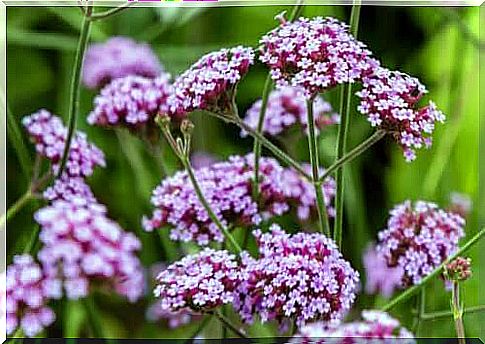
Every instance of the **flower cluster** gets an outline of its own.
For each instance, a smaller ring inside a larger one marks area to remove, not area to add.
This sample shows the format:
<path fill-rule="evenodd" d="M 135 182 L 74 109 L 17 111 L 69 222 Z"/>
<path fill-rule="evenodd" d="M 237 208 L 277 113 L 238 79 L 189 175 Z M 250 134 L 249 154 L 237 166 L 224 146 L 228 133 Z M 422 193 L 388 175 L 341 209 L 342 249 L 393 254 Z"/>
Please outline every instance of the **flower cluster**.
<path fill-rule="evenodd" d="M 168 113 L 168 108 L 167 99 L 172 92 L 172 88 L 169 81 L 170 76 L 164 72 L 155 78 L 148 78 L 137 76 L 131 76 L 115 79 L 103 88 L 100 93 L 94 100 L 94 109 L 88 116 L 88 123 L 103 126 L 125 126 L 133 130 L 144 126 L 152 122 L 158 113 Z"/>
<path fill-rule="evenodd" d="M 233 301 L 233 292 L 239 282 L 239 278 L 238 265 L 236 261 L 236 257 L 226 251 L 216 251 L 212 249 L 207 248 L 195 255 L 187 256 L 173 264 L 159 274 L 158 279 L 158 284 L 155 290 L 155 296 L 159 298 L 161 302 L 160 306 L 162 311 L 168 310 L 174 312 L 183 309 L 191 309 L 198 312 L 210 310 L 214 308 Z"/>
<path fill-rule="evenodd" d="M 445 118 L 444 114 L 436 108 L 435 104 L 430 101 L 428 105 L 417 109 L 417 103 L 427 91 L 423 85 L 416 79 L 400 72 L 390 71 L 384 68 L 378 68 L 374 73 L 363 78 L 363 89 L 355 94 L 362 99 L 357 109 L 367 117 L 372 126 L 380 128 L 391 134 L 403 149 L 406 160 L 411 161 L 415 159 L 415 149 L 431 146 L 431 135 L 434 130 L 436 122 L 444 122 Z"/>
<path fill-rule="evenodd" d="M 387 261 L 388 266 L 402 268 L 403 272 L 402 285 L 407 286 L 418 283 L 457 250 L 459 241 L 464 235 L 465 220 L 457 214 L 440 210 L 436 204 L 417 200 L 414 205 L 408 200 L 392 209 L 386 228 L 379 233 L 379 240 L 377 248 Z"/>
<path fill-rule="evenodd" d="M 6 278 L 6 331 L 8 335 L 13 334 L 16 329 L 20 327 L 25 335 L 29 337 L 35 336 L 45 328 L 53 323 L 55 319 L 55 314 L 50 307 L 47 306 L 47 302 L 52 298 L 57 299 L 62 296 L 62 289 L 60 280 L 46 276 L 41 268 L 33 259 L 30 255 L 20 255 L 14 257 L 13 263 L 7 267 Z"/>
<path fill-rule="evenodd" d="M 294 87 L 285 87 L 278 90 L 274 90 L 269 94 L 263 127 L 263 132 L 273 136 L 280 134 L 285 130 L 297 124 L 301 125 L 305 130 L 307 127 L 307 113 L 306 100 L 301 90 Z M 314 101 L 314 114 L 315 124 L 318 129 L 324 128 L 330 125 L 339 123 L 340 118 L 338 114 L 332 112 L 332 106 L 320 97 L 316 97 Z M 248 111 L 244 120 L 253 129 L 257 128 L 262 104 L 262 100 L 257 100 Z M 247 136 L 246 132 L 242 131 L 242 136 Z"/>
<path fill-rule="evenodd" d="M 351 344 L 361 343 L 362 341 L 376 343 L 395 343 L 397 339 L 404 339 L 403 343 L 409 344 L 414 343 L 413 336 L 406 328 L 402 327 L 399 321 L 393 318 L 384 312 L 373 310 L 362 311 L 362 321 L 359 321 L 337 325 L 330 325 L 327 323 L 318 322 L 306 325 L 300 329 L 293 339 L 291 343 L 308 344 L 322 344 L 326 343 Z"/>
<path fill-rule="evenodd" d="M 108 83 L 114 79 L 131 75 L 141 76 L 151 78 L 155 77 L 163 70 L 157 57 L 148 44 L 138 43 L 131 39 L 126 37 L 112 37 L 104 43 L 97 43 L 90 46 L 86 53 L 83 71 L 83 81 L 86 86 L 93 89 L 101 87 Z"/>
<path fill-rule="evenodd" d="M 140 263 L 134 252 L 140 249 L 140 242 L 133 234 L 125 232 L 114 222 L 106 217 L 106 211 L 104 207 L 96 203 L 91 203 L 81 198 L 73 198 L 69 202 L 58 200 L 36 212 L 34 218 L 41 226 L 40 239 L 44 246 L 38 253 L 44 272 L 49 276 L 61 278 L 68 298 L 77 299 L 88 295 L 90 283 L 103 282 L 113 287 L 120 294 L 125 296 L 131 301 L 135 301 L 142 295 L 144 284 L 144 278 Z"/>
<path fill-rule="evenodd" d="M 321 234 L 315 234 L 299 233 L 291 236 L 282 230 L 276 225 L 272 225 L 269 233 L 263 234 L 258 230 L 254 232 L 259 249 L 260 256 L 257 260 L 247 256 L 243 259 L 241 274 L 241 281 L 236 290 L 234 305 L 245 322 L 252 322 L 254 316 L 259 315 L 263 323 L 274 319 L 280 322 L 287 318 L 294 319 L 299 327 L 313 320 L 339 321 L 349 309 L 354 301 L 359 279 L 358 273 L 343 259 L 334 242 Z"/>
<path fill-rule="evenodd" d="M 343 83 L 355 82 L 373 71 L 379 64 L 376 60 L 370 57 L 371 52 L 365 48 L 364 44 L 356 40 L 348 31 L 348 26 L 333 18 L 316 17 L 312 19 L 301 18 L 293 22 L 283 21 L 281 25 L 262 37 L 260 41 L 262 45 L 260 60 L 269 66 L 272 78 L 279 87 L 290 85 L 303 88 L 306 97 L 309 98 L 322 91 Z"/>
<path fill-rule="evenodd" d="M 472 276 L 471 263 L 471 259 L 463 257 L 458 257 L 446 265 L 444 273 L 445 276 L 448 281 L 463 281 L 468 279 Z"/>
<path fill-rule="evenodd" d="M 68 130 L 63 124 L 60 118 L 45 110 L 39 110 L 39 111 L 23 118 L 23 124 L 35 145 L 37 153 L 51 161 L 54 172 L 57 172 L 64 150 L 67 138 Z M 105 166 L 104 153 L 93 144 L 87 141 L 86 135 L 78 131 L 74 133 L 66 165 L 66 169 L 64 173 L 69 177 L 83 177 L 90 176 L 96 166 Z"/>
<path fill-rule="evenodd" d="M 91 189 L 85 182 L 83 178 L 79 177 L 73 177 L 69 178 L 64 175 L 62 177 L 55 180 L 53 185 L 49 187 L 44 191 L 43 195 L 44 199 L 51 202 L 56 200 L 60 200 L 71 201 L 77 198 L 82 198 L 88 203 L 98 203 Z"/>
<path fill-rule="evenodd" d="M 232 104 L 232 98 L 235 85 L 240 81 L 254 62 L 254 53 L 252 49 L 246 47 L 239 46 L 229 49 L 223 49 L 205 55 L 174 81 L 174 95 L 169 99 L 170 109 L 172 115 L 180 116 L 198 109 L 201 110 L 226 111 Z"/>
<path fill-rule="evenodd" d="M 391 267 L 388 266 L 386 258 L 376 250 L 375 245 L 370 245 L 364 253 L 363 262 L 366 274 L 366 282 L 365 289 L 368 294 L 380 293 L 383 297 L 388 298 L 398 289 L 402 287 L 403 270 L 401 266 Z"/>

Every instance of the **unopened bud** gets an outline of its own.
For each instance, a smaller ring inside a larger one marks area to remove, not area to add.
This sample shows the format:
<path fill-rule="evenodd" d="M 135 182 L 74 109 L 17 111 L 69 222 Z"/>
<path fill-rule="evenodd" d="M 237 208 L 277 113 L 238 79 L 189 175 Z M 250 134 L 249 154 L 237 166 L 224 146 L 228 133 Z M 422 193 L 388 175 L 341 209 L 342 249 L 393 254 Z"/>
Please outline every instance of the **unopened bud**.
<path fill-rule="evenodd" d="M 170 124 L 171 118 L 166 114 L 159 113 L 155 118 L 155 123 L 163 129 L 167 129 Z"/>
<path fill-rule="evenodd" d="M 181 124 L 180 129 L 184 136 L 191 136 L 193 132 L 195 126 L 194 125 L 190 120 L 186 119 L 184 119 Z"/>

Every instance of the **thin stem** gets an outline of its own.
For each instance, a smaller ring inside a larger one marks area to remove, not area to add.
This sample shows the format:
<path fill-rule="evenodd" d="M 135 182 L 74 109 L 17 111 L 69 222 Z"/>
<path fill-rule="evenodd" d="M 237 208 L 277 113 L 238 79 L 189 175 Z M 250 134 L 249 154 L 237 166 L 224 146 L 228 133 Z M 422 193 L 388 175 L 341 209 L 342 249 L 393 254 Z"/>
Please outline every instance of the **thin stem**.
<path fill-rule="evenodd" d="M 97 312 L 92 296 L 83 299 L 83 304 L 88 318 L 91 331 L 94 338 L 105 338 L 104 333 L 101 325 L 102 321 Z"/>
<path fill-rule="evenodd" d="M 351 82 L 342 86 L 340 98 L 340 112 L 341 120 L 338 132 L 335 163 L 342 159 L 345 156 L 347 148 L 347 138 L 349 129 L 350 117 L 350 109 L 352 94 L 352 87 Z M 345 170 L 342 164 L 341 168 L 337 168 L 335 177 L 336 183 L 335 210 L 335 216 L 333 237 L 339 247 L 341 246 L 343 226 L 344 192 L 344 176 Z M 354 0 L 352 8 L 350 22 L 350 32 L 357 38 L 359 18 L 360 16 L 360 0 Z"/>
<path fill-rule="evenodd" d="M 79 39 L 72 72 L 72 79 L 70 89 L 70 102 L 69 113 L 68 132 L 64 149 L 57 177 L 61 176 L 66 164 L 74 133 L 76 126 L 77 119 L 79 111 L 80 99 L 79 101 L 80 93 L 80 83 L 85 51 L 89 40 L 89 36 L 91 25 L 90 17 L 92 12 L 92 7 L 88 6 L 85 14 L 83 18 Z"/>
<path fill-rule="evenodd" d="M 406 300 L 422 289 L 425 284 L 441 273 L 446 265 L 451 261 L 462 255 L 474 245 L 478 242 L 485 233 L 485 228 L 483 228 L 454 254 L 447 259 L 435 269 L 428 275 L 422 279 L 420 283 L 406 290 L 392 300 L 381 308 L 382 311 L 388 311 L 394 307 L 398 304 Z"/>
<path fill-rule="evenodd" d="M 185 343 L 192 343 L 193 341 L 197 336 L 208 324 L 212 317 L 213 316 L 209 315 L 204 318 L 192 333 L 186 341 Z"/>
<path fill-rule="evenodd" d="M 319 182 L 319 159 L 318 144 L 315 132 L 315 127 L 313 109 L 314 98 L 306 101 L 307 109 L 307 118 L 309 134 L 308 139 L 311 166 L 312 168 L 312 182 L 315 190 L 317 205 L 317 210 L 319 218 L 320 229 L 321 233 L 330 236 L 330 231 L 326 212 L 326 208 L 321 182 Z"/>
<path fill-rule="evenodd" d="M 460 286 L 458 281 L 453 281 L 452 292 L 452 298 L 451 307 L 453 312 L 453 316 L 455 324 L 455 328 L 458 340 L 460 344 L 466 344 L 465 337 L 465 333 L 462 316 L 463 314 L 462 305 L 460 299 Z"/>
<path fill-rule="evenodd" d="M 320 177 L 320 181 L 323 181 L 330 175 L 342 166 L 347 163 L 351 161 L 360 155 L 381 139 L 386 135 L 385 131 L 381 130 L 377 130 L 375 133 L 368 138 L 346 154 L 338 160 L 334 162 L 334 164 L 327 168 L 324 174 Z"/>
<path fill-rule="evenodd" d="M 4 225 L 22 209 L 30 200 L 34 199 L 34 196 L 30 188 L 14 203 L 14 204 L 7 209 L 7 212 L 0 217 L 0 228 L 3 228 Z"/>
<path fill-rule="evenodd" d="M 296 5 L 293 8 L 292 12 L 290 16 L 289 21 L 292 22 L 297 19 L 300 15 L 303 9 L 303 6 L 304 0 L 298 0 Z"/>
<path fill-rule="evenodd" d="M 9 139 L 16 153 L 22 172 L 27 181 L 30 176 L 30 172 L 31 168 L 30 163 L 31 160 L 25 142 L 22 138 L 20 130 L 16 120 L 8 104 L 5 104 L 7 113 L 7 130 Z"/>
<path fill-rule="evenodd" d="M 248 338 L 248 336 L 234 325 L 234 324 L 230 323 L 232 322 L 222 314 L 221 314 L 219 310 L 217 310 L 211 313 L 211 314 L 215 315 L 218 320 L 225 326 L 237 335 L 242 338 Z"/>
<path fill-rule="evenodd" d="M 95 21 L 107 18 L 120 12 L 126 9 L 135 4 L 135 2 L 129 2 L 127 3 L 114 8 L 112 8 L 103 12 L 96 13 L 92 14 L 89 18 L 90 21 Z"/>
<path fill-rule="evenodd" d="M 434 320 L 451 317 L 453 316 L 453 312 L 450 310 L 446 310 L 448 311 L 441 311 L 423 314 L 422 319 L 425 320 Z M 479 305 L 481 306 L 477 306 L 466 308 L 463 311 L 464 314 L 471 314 L 485 311 L 485 305 Z"/>
<path fill-rule="evenodd" d="M 271 88 L 272 82 L 271 76 L 272 75 L 268 74 L 264 86 L 262 94 L 261 106 L 259 116 L 256 132 L 261 135 L 262 135 L 263 128 L 268 99 Z M 253 143 L 254 163 L 254 169 L 253 192 L 253 196 L 255 200 L 259 200 L 259 162 L 261 155 L 261 143 L 259 139 L 255 138 Z"/>
<path fill-rule="evenodd" d="M 28 254 L 32 254 L 39 240 L 40 226 L 36 224 L 34 227 L 34 230 L 31 236 L 29 241 L 25 247 L 24 249 L 24 253 Z"/>

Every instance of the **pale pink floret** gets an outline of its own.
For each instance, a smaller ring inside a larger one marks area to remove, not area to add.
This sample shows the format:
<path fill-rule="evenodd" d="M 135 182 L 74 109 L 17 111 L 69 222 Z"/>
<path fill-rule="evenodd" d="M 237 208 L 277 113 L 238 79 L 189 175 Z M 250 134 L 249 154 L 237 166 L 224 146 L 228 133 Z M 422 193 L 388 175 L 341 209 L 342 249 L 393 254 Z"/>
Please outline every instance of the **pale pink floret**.
<path fill-rule="evenodd" d="M 394 292 L 402 287 L 403 269 L 399 266 L 393 267 L 389 267 L 386 259 L 381 253 L 377 251 L 374 245 L 370 245 L 366 250 L 364 254 L 363 260 L 366 276 L 365 292 L 369 294 L 379 294 L 386 298 L 388 298 L 392 296 Z"/>

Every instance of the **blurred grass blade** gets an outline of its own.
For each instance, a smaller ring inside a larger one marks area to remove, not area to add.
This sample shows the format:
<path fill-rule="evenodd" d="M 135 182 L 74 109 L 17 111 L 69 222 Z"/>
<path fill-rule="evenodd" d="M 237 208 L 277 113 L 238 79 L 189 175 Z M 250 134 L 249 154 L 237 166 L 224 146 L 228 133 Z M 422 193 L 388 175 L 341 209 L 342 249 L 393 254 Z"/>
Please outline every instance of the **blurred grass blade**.
<path fill-rule="evenodd" d="M 77 38 L 72 36 L 58 33 L 34 32 L 25 31 L 21 29 L 13 28 L 9 28 L 8 35 L 8 44 L 20 46 L 24 46 L 32 48 L 48 49 L 70 51 L 75 51 L 77 46 Z"/>

